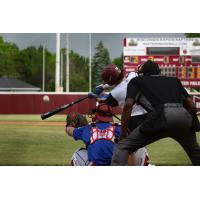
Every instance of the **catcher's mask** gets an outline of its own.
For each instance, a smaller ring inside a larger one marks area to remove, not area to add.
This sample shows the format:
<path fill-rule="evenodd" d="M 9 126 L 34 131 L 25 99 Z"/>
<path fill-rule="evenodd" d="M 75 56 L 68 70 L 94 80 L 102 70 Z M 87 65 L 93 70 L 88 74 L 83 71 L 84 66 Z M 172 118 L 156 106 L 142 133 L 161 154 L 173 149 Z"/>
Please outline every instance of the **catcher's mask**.
<path fill-rule="evenodd" d="M 108 65 L 103 69 L 103 70 L 101 74 L 101 77 L 104 82 L 105 83 L 111 86 L 114 85 L 116 85 L 119 81 L 123 79 L 124 75 L 124 71 L 119 69 L 118 67 L 112 64 Z"/>
<path fill-rule="evenodd" d="M 77 112 L 71 112 L 67 115 L 66 120 L 67 125 L 69 125 L 75 128 L 82 127 L 80 126 L 85 126 L 89 123 L 88 122 L 85 116 L 84 116 Z"/>
<path fill-rule="evenodd" d="M 138 66 L 138 72 L 137 70 L 138 75 L 159 75 L 161 72 L 159 68 L 159 66 L 156 62 L 149 60 L 148 61 Z"/>
<path fill-rule="evenodd" d="M 113 122 L 113 118 L 112 115 L 113 117 L 112 111 L 112 107 L 108 106 L 109 105 L 102 103 L 104 104 L 100 104 L 96 107 L 98 108 L 93 109 L 92 112 L 95 116 L 93 119 L 93 121 L 97 121 L 96 120 L 104 122 Z"/>

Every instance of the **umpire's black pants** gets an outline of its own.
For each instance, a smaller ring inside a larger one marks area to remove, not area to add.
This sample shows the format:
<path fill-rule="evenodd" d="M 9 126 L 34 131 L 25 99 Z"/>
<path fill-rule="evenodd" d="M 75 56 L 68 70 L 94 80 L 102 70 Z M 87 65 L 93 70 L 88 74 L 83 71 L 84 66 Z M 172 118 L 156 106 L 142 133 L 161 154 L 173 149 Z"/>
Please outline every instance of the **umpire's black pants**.
<path fill-rule="evenodd" d="M 143 133 L 140 131 L 140 127 L 137 127 L 136 129 L 132 131 L 130 135 L 129 135 L 118 143 L 116 144 L 113 155 L 111 165 L 115 165 L 122 166 L 127 165 L 128 155 L 136 150 L 156 141 L 165 138 L 169 137 L 175 140 L 182 146 L 189 157 L 193 165 L 197 165 L 200 166 L 200 148 L 197 142 L 196 135 L 196 133 L 191 130 L 192 129 L 188 127 L 180 128 L 169 128 L 159 132 L 153 133 Z M 187 124 L 188 120 L 184 122 L 184 120 L 183 119 L 183 123 Z"/>
<path fill-rule="evenodd" d="M 190 128 L 192 124 L 192 119 L 189 113 L 182 107 L 168 107 L 164 109 L 164 114 L 166 121 L 167 126 L 160 131 L 150 132 L 141 132 L 140 127 L 137 128 L 131 132 L 131 134 L 117 144 L 116 144 L 112 160 L 112 165 L 127 165 L 128 155 L 136 150 L 156 141 L 161 139 L 169 137 L 175 140 L 182 146 L 189 157 L 193 165 L 200 165 L 200 148 L 197 142 L 196 133 Z"/>

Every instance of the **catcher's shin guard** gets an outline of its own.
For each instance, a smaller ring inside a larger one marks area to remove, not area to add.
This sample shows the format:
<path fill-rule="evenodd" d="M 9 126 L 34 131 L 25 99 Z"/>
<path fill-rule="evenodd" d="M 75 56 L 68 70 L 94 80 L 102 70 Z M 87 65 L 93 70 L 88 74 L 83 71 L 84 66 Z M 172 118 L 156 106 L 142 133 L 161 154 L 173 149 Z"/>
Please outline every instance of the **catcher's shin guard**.
<path fill-rule="evenodd" d="M 85 148 L 81 148 L 77 150 L 76 150 L 72 156 L 71 161 L 71 165 L 74 166 L 86 166 L 90 165 L 90 163 L 88 159 L 88 153 L 86 149 Z"/>

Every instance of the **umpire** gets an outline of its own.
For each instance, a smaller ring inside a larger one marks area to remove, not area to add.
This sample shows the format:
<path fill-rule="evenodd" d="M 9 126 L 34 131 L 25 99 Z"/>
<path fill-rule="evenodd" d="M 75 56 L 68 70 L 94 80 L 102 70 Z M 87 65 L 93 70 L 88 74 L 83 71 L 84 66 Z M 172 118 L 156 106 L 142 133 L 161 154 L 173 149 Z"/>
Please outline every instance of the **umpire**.
<path fill-rule="evenodd" d="M 126 100 L 122 115 L 122 121 L 120 141 L 116 146 L 114 152 L 112 159 L 112 165 L 127 165 L 128 155 L 138 149 L 163 138 L 169 137 L 177 141 L 183 148 L 189 157 L 193 165 L 200 165 L 200 148 L 197 142 L 195 131 L 199 131 L 199 122 L 196 115 L 196 108 L 191 98 L 180 82 L 176 77 L 169 77 L 161 76 L 158 64 L 152 61 L 148 61 L 138 68 L 139 76 L 131 80 L 128 85 Z M 143 96 L 152 107 L 152 111 L 147 115 L 147 119 L 127 136 L 127 126 L 131 115 L 131 111 L 134 104 L 140 101 L 138 98 L 139 94 Z"/>

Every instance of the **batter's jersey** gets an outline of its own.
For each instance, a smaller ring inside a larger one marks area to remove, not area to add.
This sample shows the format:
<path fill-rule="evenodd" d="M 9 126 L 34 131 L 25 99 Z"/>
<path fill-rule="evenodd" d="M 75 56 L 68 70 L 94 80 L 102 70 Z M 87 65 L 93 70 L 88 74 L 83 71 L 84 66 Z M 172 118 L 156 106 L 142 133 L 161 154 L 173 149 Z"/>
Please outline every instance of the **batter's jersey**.
<path fill-rule="evenodd" d="M 132 73 L 129 73 L 128 77 L 125 79 L 120 83 L 112 90 L 110 94 L 111 94 L 114 99 L 118 102 L 118 106 L 122 108 L 124 107 L 126 95 L 127 95 L 127 86 L 131 79 L 132 79 L 138 75 L 134 72 L 130 72 Z M 146 110 L 143 109 L 143 107 L 137 104 L 135 104 L 132 109 L 131 116 L 142 115 L 146 113 Z"/>
<path fill-rule="evenodd" d="M 111 164 L 112 154 L 113 156 L 113 151 L 115 143 L 113 142 L 119 138 L 120 134 L 120 128 L 119 126 L 115 126 L 111 123 L 107 123 L 99 122 L 100 123 L 95 123 L 95 126 L 89 125 L 83 127 L 77 128 L 74 129 L 73 134 L 73 138 L 76 140 L 81 140 L 86 144 L 88 152 L 88 159 L 96 164 L 96 165 L 101 166 L 106 166 Z"/>

